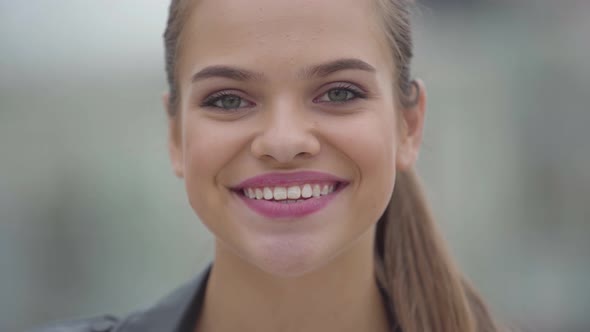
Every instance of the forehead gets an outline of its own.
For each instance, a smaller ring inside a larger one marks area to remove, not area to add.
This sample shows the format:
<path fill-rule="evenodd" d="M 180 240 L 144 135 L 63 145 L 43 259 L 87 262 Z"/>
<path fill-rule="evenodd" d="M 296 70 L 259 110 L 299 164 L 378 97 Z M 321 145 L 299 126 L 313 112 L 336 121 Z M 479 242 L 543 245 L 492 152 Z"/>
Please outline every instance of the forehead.
<path fill-rule="evenodd" d="M 181 43 L 181 65 L 186 64 L 192 69 L 209 65 L 222 64 L 240 65 L 266 72 L 284 72 L 286 68 L 295 70 L 301 66 L 332 60 L 336 58 L 358 58 L 371 64 L 377 68 L 383 67 L 390 68 L 390 59 L 385 37 L 381 30 L 375 10 L 373 0 L 198 0 L 192 9 L 184 28 Z"/>

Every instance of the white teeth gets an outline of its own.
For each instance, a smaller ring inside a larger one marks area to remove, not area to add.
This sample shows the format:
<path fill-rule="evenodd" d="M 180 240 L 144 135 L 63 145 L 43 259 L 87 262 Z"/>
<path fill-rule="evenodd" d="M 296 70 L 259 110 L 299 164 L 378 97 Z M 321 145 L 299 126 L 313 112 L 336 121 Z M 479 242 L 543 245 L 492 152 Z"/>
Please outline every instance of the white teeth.
<path fill-rule="evenodd" d="M 300 198 L 301 196 L 301 188 L 298 186 L 291 186 L 293 187 L 288 187 L 287 192 L 287 198 L 290 199 L 296 200 Z"/>
<path fill-rule="evenodd" d="M 312 189 L 311 185 L 307 184 L 305 184 L 301 192 L 301 196 L 304 198 L 309 198 L 311 197 L 313 193 L 312 194 Z"/>
<path fill-rule="evenodd" d="M 273 198 L 273 193 L 271 189 L 267 187 L 264 187 L 263 192 L 265 201 L 266 200 L 272 200 Z"/>
<path fill-rule="evenodd" d="M 262 190 L 258 188 L 256 188 L 255 191 L 255 196 L 257 200 L 259 200 L 263 198 L 264 196 L 264 194 Z"/>
<path fill-rule="evenodd" d="M 313 187 L 313 189 L 312 193 L 313 197 L 319 197 L 321 193 L 320 185 L 319 184 L 315 184 Z"/>
<path fill-rule="evenodd" d="M 253 189 L 252 188 L 248 188 L 247 191 L 247 196 L 252 199 L 253 198 L 255 198 L 255 194 Z"/>
<path fill-rule="evenodd" d="M 244 188 L 243 192 L 245 196 L 251 199 L 284 201 L 284 203 L 293 203 L 301 201 L 308 198 L 314 197 L 314 198 L 327 195 L 333 192 L 335 188 L 335 184 L 326 184 L 322 185 L 318 184 L 305 184 L 302 186 L 278 187 L 270 188 L 272 187 L 256 188 Z M 289 202 L 285 201 L 289 199 Z"/>
<path fill-rule="evenodd" d="M 276 200 L 283 200 L 287 199 L 287 192 L 286 188 L 282 187 L 275 187 L 273 193 L 275 201 Z"/>
<path fill-rule="evenodd" d="M 254 198 L 252 194 L 253 193 L 252 189 L 248 188 L 247 189 L 243 189 L 243 192 L 245 196 L 250 198 Z"/>

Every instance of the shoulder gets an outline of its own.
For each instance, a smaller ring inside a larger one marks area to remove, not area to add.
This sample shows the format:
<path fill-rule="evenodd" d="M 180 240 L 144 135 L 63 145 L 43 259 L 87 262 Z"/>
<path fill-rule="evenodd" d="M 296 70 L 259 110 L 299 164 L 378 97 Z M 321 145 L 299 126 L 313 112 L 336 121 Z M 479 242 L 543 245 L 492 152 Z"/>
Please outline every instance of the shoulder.
<path fill-rule="evenodd" d="M 109 315 L 105 315 L 96 317 L 81 319 L 71 320 L 53 323 L 42 327 L 31 330 L 28 332 L 115 332 L 117 327 L 121 323 L 119 318 Z"/>
<path fill-rule="evenodd" d="M 183 285 L 150 307 L 132 312 L 119 318 L 111 315 L 105 315 L 89 318 L 64 321 L 44 326 L 26 332 L 160 332 L 189 331 L 195 323 L 202 306 L 208 276 L 211 269 L 211 263 L 206 269 L 189 282 Z"/>

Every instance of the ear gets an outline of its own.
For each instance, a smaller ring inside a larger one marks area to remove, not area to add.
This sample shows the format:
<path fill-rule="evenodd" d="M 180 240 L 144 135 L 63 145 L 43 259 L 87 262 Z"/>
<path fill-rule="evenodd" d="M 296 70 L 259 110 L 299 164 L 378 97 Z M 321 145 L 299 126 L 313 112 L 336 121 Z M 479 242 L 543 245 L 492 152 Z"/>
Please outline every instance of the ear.
<path fill-rule="evenodd" d="M 396 165 L 398 170 L 406 170 L 413 167 L 418 157 L 419 151 L 422 141 L 424 121 L 427 97 L 424 83 L 420 80 L 416 80 L 413 86 L 417 95 L 417 102 L 413 106 L 401 109 L 399 118 L 401 122 L 398 127 L 400 129 L 399 142 L 396 158 Z"/>
<path fill-rule="evenodd" d="M 184 163 L 182 143 L 182 132 L 180 114 L 171 112 L 170 97 L 170 93 L 165 93 L 162 98 L 163 105 L 168 119 L 168 145 L 169 155 L 175 175 L 180 178 L 184 178 Z"/>

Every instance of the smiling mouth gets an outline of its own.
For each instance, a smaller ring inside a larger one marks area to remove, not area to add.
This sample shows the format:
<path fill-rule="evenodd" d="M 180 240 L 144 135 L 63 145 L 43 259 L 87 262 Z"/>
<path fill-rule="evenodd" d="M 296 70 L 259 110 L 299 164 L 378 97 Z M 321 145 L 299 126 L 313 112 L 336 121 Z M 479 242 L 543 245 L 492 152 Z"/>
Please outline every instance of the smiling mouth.
<path fill-rule="evenodd" d="M 286 204 L 290 204 L 303 202 L 330 195 L 343 188 L 345 184 L 341 182 L 333 182 L 329 183 L 307 183 L 298 185 L 267 187 L 249 187 L 235 190 L 233 191 L 247 199 L 272 202 Z"/>

